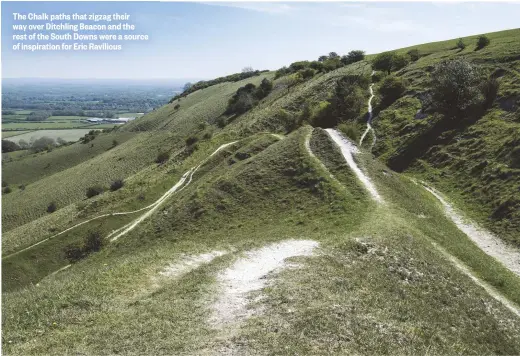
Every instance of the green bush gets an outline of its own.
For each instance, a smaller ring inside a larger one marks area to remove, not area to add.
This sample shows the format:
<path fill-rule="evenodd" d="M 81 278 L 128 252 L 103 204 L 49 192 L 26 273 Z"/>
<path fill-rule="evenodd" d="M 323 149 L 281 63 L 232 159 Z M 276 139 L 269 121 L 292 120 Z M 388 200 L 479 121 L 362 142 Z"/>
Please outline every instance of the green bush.
<path fill-rule="evenodd" d="M 174 107 L 175 110 L 178 110 L 180 108 L 180 104 L 176 104 Z"/>
<path fill-rule="evenodd" d="M 97 185 L 87 188 L 86 193 L 87 198 L 89 198 L 102 194 L 104 190 L 103 187 L 99 186 L 100 185 Z"/>
<path fill-rule="evenodd" d="M 374 58 L 372 62 L 372 67 L 376 70 L 386 71 L 389 75 L 391 71 L 393 66 L 393 61 L 395 54 L 395 52 L 384 52 L 379 54 Z"/>
<path fill-rule="evenodd" d="M 110 191 L 116 191 L 120 189 L 124 186 L 124 182 L 123 179 L 117 179 L 113 181 L 110 186 Z"/>
<path fill-rule="evenodd" d="M 489 78 L 481 84 L 481 91 L 484 97 L 484 106 L 487 108 L 491 107 L 496 98 L 498 94 L 499 86 L 499 81 L 495 78 Z"/>
<path fill-rule="evenodd" d="M 406 90 L 405 84 L 401 78 L 393 75 L 389 75 L 383 80 L 378 90 L 381 97 L 381 101 L 383 105 L 387 106 L 391 104 L 396 100 L 401 97 Z"/>
<path fill-rule="evenodd" d="M 487 36 L 483 35 L 482 35 L 478 37 L 477 41 L 477 45 L 476 49 L 479 50 L 489 45 L 490 44 L 490 40 Z"/>
<path fill-rule="evenodd" d="M 155 163 L 161 164 L 164 163 L 169 160 L 170 156 L 170 155 L 168 152 L 164 151 L 160 152 L 159 152 L 156 158 Z"/>
<path fill-rule="evenodd" d="M 466 44 L 463 42 L 462 38 L 460 38 L 457 43 L 456 47 L 460 49 L 460 50 L 464 50 L 466 48 Z"/>
<path fill-rule="evenodd" d="M 64 249 L 64 255 L 67 260 L 71 263 L 74 263 L 80 260 L 85 257 L 84 256 L 83 249 L 77 244 L 68 244 Z"/>
<path fill-rule="evenodd" d="M 50 202 L 47 208 L 47 213 L 52 213 L 56 211 L 57 210 L 57 206 L 55 202 L 51 202 L 51 204 Z"/>
<path fill-rule="evenodd" d="M 365 52 L 361 50 L 354 50 L 350 52 L 346 55 L 342 57 L 341 58 L 341 62 L 345 65 L 346 65 L 361 61 L 365 58 Z"/>
<path fill-rule="evenodd" d="M 198 141 L 198 137 L 196 136 L 192 136 L 188 137 L 185 141 L 187 146 L 190 146 L 194 144 Z"/>
<path fill-rule="evenodd" d="M 397 71 L 403 68 L 407 65 L 408 65 L 409 60 L 407 56 L 399 54 L 395 54 L 393 58 L 392 59 L 392 65 L 391 69 L 394 71 Z"/>
<path fill-rule="evenodd" d="M 310 68 L 305 68 L 307 69 L 300 70 L 299 72 L 302 76 L 304 80 L 307 80 L 311 78 L 315 75 L 316 71 L 314 69 Z"/>
<path fill-rule="evenodd" d="M 420 53 L 418 49 L 412 49 L 408 51 L 407 54 L 411 61 L 413 62 L 417 61 L 420 57 Z"/>
<path fill-rule="evenodd" d="M 338 125 L 338 129 L 354 142 L 358 142 L 360 138 L 360 133 L 355 123 L 342 123 Z"/>
<path fill-rule="evenodd" d="M 443 111 L 455 114 L 460 114 L 470 107 L 478 104 L 483 101 L 483 96 L 481 90 L 482 75 L 478 67 L 474 66 L 468 61 L 464 59 L 444 60 L 436 65 L 431 75 L 432 96 L 433 102 L 437 108 Z"/>
<path fill-rule="evenodd" d="M 3 188 L 3 192 L 4 194 L 8 194 L 12 192 L 12 190 L 9 186 L 5 186 L 7 187 Z"/>
<path fill-rule="evenodd" d="M 84 240 L 83 248 L 83 252 L 87 255 L 93 252 L 97 252 L 101 250 L 101 249 L 104 245 L 104 240 L 100 232 L 98 231 L 89 231 L 89 232 L 85 239 Z"/>

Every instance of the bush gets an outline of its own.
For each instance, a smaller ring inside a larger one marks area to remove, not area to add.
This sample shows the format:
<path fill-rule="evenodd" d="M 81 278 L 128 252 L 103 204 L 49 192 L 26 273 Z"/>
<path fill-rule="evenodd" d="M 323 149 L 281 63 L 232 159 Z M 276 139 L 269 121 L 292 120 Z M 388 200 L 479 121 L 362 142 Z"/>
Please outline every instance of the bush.
<path fill-rule="evenodd" d="M 161 164 L 164 163 L 169 160 L 170 156 L 170 155 L 168 152 L 164 151 L 160 152 L 159 152 L 156 158 L 155 163 Z"/>
<path fill-rule="evenodd" d="M 390 73 L 393 65 L 393 61 L 395 54 L 395 52 L 384 52 L 379 54 L 373 59 L 372 63 L 372 67 L 376 70 L 386 71 L 389 75 Z"/>
<path fill-rule="evenodd" d="M 353 123 L 342 123 L 338 125 L 338 129 L 354 142 L 358 142 L 360 138 L 360 133 L 357 126 Z"/>
<path fill-rule="evenodd" d="M 96 186 L 92 186 L 88 188 L 87 187 L 86 194 L 87 198 L 90 198 L 98 195 L 103 193 L 104 189 L 101 186 L 97 185 Z"/>
<path fill-rule="evenodd" d="M 25 191 L 26 186 L 23 184 L 22 184 L 18 186 L 19 189 L 23 191 L 24 189 Z"/>
<path fill-rule="evenodd" d="M 175 110 L 178 110 L 180 108 L 180 104 L 176 104 L 174 107 Z"/>
<path fill-rule="evenodd" d="M 490 41 L 488 37 L 484 35 L 480 36 L 479 36 L 477 41 L 477 45 L 476 49 L 479 50 L 489 45 L 490 43 Z"/>
<path fill-rule="evenodd" d="M 351 51 L 346 55 L 341 58 L 341 62 L 345 65 L 351 64 L 362 60 L 365 58 L 365 52 L 361 50 L 354 50 L 352 51 Z"/>
<path fill-rule="evenodd" d="M 417 61 L 420 57 L 420 53 L 418 49 L 412 49 L 408 51 L 407 54 L 411 61 L 413 62 Z"/>
<path fill-rule="evenodd" d="M 386 77 L 382 82 L 379 88 L 379 93 L 381 97 L 381 102 L 385 105 L 389 105 L 402 96 L 406 89 L 406 87 L 402 79 L 393 75 L 391 75 Z"/>
<path fill-rule="evenodd" d="M 2 180 L 2 187 L 7 187 L 8 185 L 8 183 L 6 181 Z"/>
<path fill-rule="evenodd" d="M 8 194 L 12 192 L 12 190 L 9 186 L 5 186 L 7 187 L 3 188 L 3 192 L 4 194 Z"/>
<path fill-rule="evenodd" d="M 432 98 L 435 105 L 438 109 L 451 113 L 460 114 L 471 106 L 481 103 L 483 98 L 480 88 L 482 76 L 478 68 L 474 66 L 465 59 L 455 59 L 453 60 L 445 60 L 435 66 L 431 76 Z"/>
<path fill-rule="evenodd" d="M 112 142 L 112 147 L 116 147 L 118 145 L 118 141 L 114 139 Z"/>
<path fill-rule="evenodd" d="M 84 254 L 88 255 L 89 254 L 93 252 L 98 252 L 104 245 L 104 240 L 100 232 L 98 231 L 89 231 L 89 232 L 85 239 L 84 238 L 83 250 Z"/>
<path fill-rule="evenodd" d="M 80 260 L 85 257 L 84 256 L 83 250 L 80 245 L 74 244 L 69 244 L 71 245 L 67 245 L 64 249 L 64 255 L 67 260 L 71 263 L 74 263 Z"/>
<path fill-rule="evenodd" d="M 194 136 L 192 136 L 188 137 L 185 141 L 187 146 L 190 146 L 194 144 L 198 141 L 198 137 Z"/>
<path fill-rule="evenodd" d="M 311 78 L 315 75 L 316 71 L 314 69 L 310 68 L 307 68 L 300 71 L 299 72 L 304 80 L 307 80 Z"/>
<path fill-rule="evenodd" d="M 392 59 L 392 64 L 391 69 L 395 71 L 397 71 L 403 68 L 407 65 L 408 65 L 409 60 L 408 60 L 407 56 L 399 54 L 395 54 Z"/>
<path fill-rule="evenodd" d="M 121 179 L 117 179 L 113 181 L 110 186 L 110 191 L 116 191 L 120 189 L 124 186 L 124 181 Z"/>
<path fill-rule="evenodd" d="M 499 83 L 497 79 L 495 78 L 489 78 L 481 84 L 481 91 L 484 97 L 484 106 L 487 108 L 491 107 L 491 106 L 496 98 L 498 93 L 499 87 Z"/>
<path fill-rule="evenodd" d="M 222 128 L 224 128 L 227 124 L 227 119 L 225 117 L 221 116 L 218 118 L 217 118 L 215 122 L 217 127 Z"/>
<path fill-rule="evenodd" d="M 16 151 L 22 149 L 14 142 L 12 142 L 8 140 L 2 140 L 2 153 L 4 153 Z"/>
<path fill-rule="evenodd" d="M 203 136 L 202 136 L 204 140 L 208 140 L 211 139 L 212 135 L 212 133 L 209 129 L 208 131 L 204 132 Z"/>
<path fill-rule="evenodd" d="M 47 208 L 47 213 L 52 213 L 56 211 L 57 210 L 57 206 L 55 202 L 51 202 L 51 204 L 50 202 Z"/>
<path fill-rule="evenodd" d="M 456 47 L 460 49 L 460 50 L 464 50 L 466 48 L 466 44 L 463 42 L 462 38 L 460 38 L 457 43 Z"/>
<path fill-rule="evenodd" d="M 273 84 L 272 81 L 271 81 L 266 78 L 264 78 L 261 83 L 259 87 L 255 90 L 254 95 L 259 101 L 269 95 L 273 88 Z"/>

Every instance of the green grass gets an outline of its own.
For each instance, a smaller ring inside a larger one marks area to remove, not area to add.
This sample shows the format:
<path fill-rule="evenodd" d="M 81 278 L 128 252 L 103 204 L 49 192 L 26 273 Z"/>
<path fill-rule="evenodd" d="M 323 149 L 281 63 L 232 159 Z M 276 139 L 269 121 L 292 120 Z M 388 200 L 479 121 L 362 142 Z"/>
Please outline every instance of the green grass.
<path fill-rule="evenodd" d="M 22 135 L 29 132 L 30 131 L 26 131 L 20 130 L 21 131 L 16 130 L 18 131 L 2 131 L 2 139 L 7 138 L 15 136 Z"/>
<path fill-rule="evenodd" d="M 3 352 L 10 354 L 204 354 L 225 350 L 245 354 L 520 354 L 520 319 L 457 268 L 433 244 L 460 260 L 474 275 L 520 306 L 520 279 L 482 251 L 445 216 L 439 203 L 428 192 L 382 164 L 403 151 L 416 133 L 428 132 L 436 118 L 413 119 L 421 103 L 410 94 L 379 113 L 374 123 L 378 139 L 375 160 L 365 149 L 355 160 L 368 173 L 386 203 L 380 207 L 372 201 L 325 132 L 314 128 L 309 147 L 326 168 L 307 154 L 304 143 L 311 128 L 306 126 L 290 132 L 290 117 L 299 113 L 306 101 L 319 102 L 329 96 L 337 79 L 346 74 L 371 72 L 367 60 L 315 77 L 288 90 L 278 86 L 252 110 L 231 120 L 222 130 L 214 124 L 239 86 L 274 76 L 272 72 L 237 83 L 224 83 L 195 92 L 179 101 L 158 109 L 84 145 L 79 143 L 36 155 L 8 154 L 2 170 L 14 192 L 3 196 Z M 418 158 L 405 172 L 430 181 L 478 221 L 484 221 L 495 200 L 516 192 L 516 171 L 506 167 L 511 134 L 519 127 L 517 118 L 497 107 L 437 149 Z M 255 316 L 232 328 L 220 331 L 207 324 L 219 289 L 216 276 L 247 251 L 287 239 L 311 239 L 321 242 L 316 256 L 291 259 L 300 266 L 268 274 L 262 299 L 251 301 Z M 104 235 L 136 217 L 107 217 L 85 225 L 14 256 L 4 257 L 80 222 L 107 212 L 135 210 L 150 204 L 172 187 L 187 170 L 202 163 L 219 145 L 236 140 L 240 141 L 213 156 L 194 174 L 192 183 L 169 198 L 155 213 L 128 234 L 62 272 L 51 274 L 68 263 L 61 252 L 66 244 L 81 240 L 90 229 L 100 229 Z M 491 34 L 490 48 L 465 54 L 489 67 L 507 67 L 500 96 L 515 94 L 517 60 L 510 60 L 518 41 L 514 31 Z M 440 59 L 459 55 L 449 48 L 451 41 L 417 47 L 428 55 L 399 72 L 416 92 L 428 88 L 425 70 Z M 216 250 L 228 253 L 176 279 L 161 278 L 158 273 L 174 261 Z M 107 188 L 113 179 L 124 178 L 124 188 L 85 200 L 85 188 L 98 183 Z M 471 175 L 472 167 L 483 157 L 490 162 L 487 175 Z M 161 166 L 154 162 L 157 152 L 168 151 L 171 158 Z M 487 220 L 494 231 L 512 231 L 516 228 Z M 188 151 L 184 141 L 193 135 L 199 138 L 195 149 Z M 44 212 L 49 201 L 56 201 L 59 209 L 50 215 Z M 28 182 L 22 192 L 14 182 Z M 283 138 L 275 137 L 269 132 L 289 134 Z M 110 149 L 113 138 L 119 145 Z M 202 138 L 209 131 L 212 138 Z"/>
<path fill-rule="evenodd" d="M 68 142 L 73 142 L 78 140 L 91 130 L 88 129 L 74 129 L 70 130 L 39 130 L 28 132 L 24 134 L 18 135 L 10 138 L 11 141 L 15 142 L 19 142 L 20 140 L 24 140 L 29 143 L 33 138 L 35 140 L 42 137 L 47 137 L 55 139 L 61 138 Z"/>
<path fill-rule="evenodd" d="M 444 259 L 431 245 L 430 238 L 419 227 L 424 224 L 441 231 L 453 231 L 445 220 L 412 218 L 410 211 L 436 214 L 441 219 L 441 211 L 432 199 L 424 198 L 396 174 L 389 182 L 378 164 L 367 157 L 360 157 L 361 164 L 373 174 L 377 186 L 391 205 L 379 209 L 370 205 L 349 171 L 337 158 L 325 136 L 318 132 L 311 142 L 328 167 L 348 189 L 337 189 L 305 152 L 303 144 L 308 129 L 302 129 L 279 142 L 257 135 L 225 150 L 203 166 L 190 185 L 133 232 L 96 254 L 58 274 L 44 278 L 38 285 L 4 294 L 4 327 L 4 352 L 30 354 L 74 352 L 93 353 L 199 354 L 224 347 L 247 353 L 281 354 L 408 353 L 518 353 L 520 349 L 520 325 L 518 319 Z M 298 260 L 302 268 L 285 270 L 269 277 L 270 282 L 260 303 L 263 310 L 227 339 L 206 324 L 217 289 L 215 275 L 228 266 L 243 251 L 288 238 L 317 240 L 322 244 L 317 256 Z M 213 250 L 235 251 L 178 279 L 150 280 L 168 264 L 182 258 L 183 254 L 192 255 Z M 180 172 L 213 150 L 223 138 L 219 138 L 185 162 Z M 249 158 L 236 161 L 238 151 L 251 154 Z M 409 189 L 412 200 L 400 193 Z M 61 264 L 49 261 L 49 266 L 60 268 Z M 4 269 L 14 267 L 4 261 Z M 58 245 L 46 251 L 60 250 Z M 19 317 L 27 309 L 31 314 Z"/>

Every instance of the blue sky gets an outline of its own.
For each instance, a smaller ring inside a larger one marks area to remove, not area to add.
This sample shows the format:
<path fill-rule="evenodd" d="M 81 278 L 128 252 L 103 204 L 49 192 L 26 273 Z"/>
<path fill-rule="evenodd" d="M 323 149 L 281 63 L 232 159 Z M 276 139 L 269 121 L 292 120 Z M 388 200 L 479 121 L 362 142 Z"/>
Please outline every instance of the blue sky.
<path fill-rule="evenodd" d="M 316 59 L 320 55 L 333 51 L 344 54 L 353 49 L 361 49 L 373 53 L 417 44 L 518 27 L 520 15 L 520 3 L 470 3 L 466 2 L 436 3 L 379 3 L 375 2 L 357 3 L 300 3 L 296 2 L 282 3 L 189 3 L 167 2 L 2 2 L 2 77 L 90 78 L 122 78 L 141 79 L 174 78 L 211 78 L 237 72 L 247 65 L 257 69 L 276 69 L 297 60 Z M 130 22 L 136 25 L 136 33 L 148 34 L 151 39 L 146 42 L 125 43 L 122 51 L 110 52 L 21 52 L 12 50 L 12 36 L 13 12 L 82 13 L 127 13 L 131 15 Z"/>

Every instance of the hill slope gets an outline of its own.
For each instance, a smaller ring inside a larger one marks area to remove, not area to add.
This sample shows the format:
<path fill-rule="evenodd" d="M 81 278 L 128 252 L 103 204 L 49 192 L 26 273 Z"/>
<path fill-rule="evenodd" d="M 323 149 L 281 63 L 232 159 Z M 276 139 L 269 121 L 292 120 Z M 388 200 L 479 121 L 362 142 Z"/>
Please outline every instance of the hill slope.
<path fill-rule="evenodd" d="M 227 103 L 239 88 L 275 78 L 275 73 L 264 73 L 240 82 L 219 84 L 193 92 L 111 133 L 102 134 L 92 142 L 103 147 L 92 151 L 78 144 L 39 155 L 18 158 L 2 168 L 14 177 L 27 177 L 27 188 L 3 196 L 3 351 L 10 354 L 114 353 L 137 354 L 274 354 L 489 353 L 520 354 L 520 277 L 515 264 L 481 249 L 420 180 L 432 182 L 454 206 L 494 231 L 504 241 L 515 242 L 520 230 L 515 211 L 489 221 L 497 199 L 512 199 L 515 208 L 518 170 L 507 166 L 507 175 L 495 173 L 508 154 L 495 149 L 520 127 L 516 114 L 501 107 L 518 88 L 518 29 L 489 35 L 492 42 L 485 50 L 460 54 L 450 48 L 456 41 L 416 46 L 424 56 L 394 74 L 407 80 L 407 92 L 386 108 L 380 104 L 379 83 L 375 83 L 373 130 L 378 140 L 371 148 L 368 139 L 360 147 L 356 141 L 367 120 L 368 81 L 372 66 L 365 60 L 291 84 L 285 76 L 275 79 L 272 91 L 243 113 L 228 113 Z M 428 68 L 444 57 L 464 55 L 492 71 L 504 68 L 496 101 L 483 117 L 454 129 L 444 125 L 442 132 L 430 131 L 441 118 L 435 111 L 420 119 L 413 118 L 422 106 L 420 94 L 429 90 Z M 339 121 L 344 134 L 316 120 L 343 83 L 350 84 L 360 82 L 354 119 Z M 121 189 L 85 199 L 84 190 L 94 184 L 108 185 L 120 177 L 125 183 Z M 81 245 L 86 236 L 100 236 L 99 243 L 72 262 L 63 253 Z M 477 155 L 485 155 L 490 171 L 471 173 Z M 419 151 L 413 143 L 426 136 L 433 138 Z M 58 201 L 58 210 L 50 215 L 45 210 L 49 201 Z M 123 136 L 117 146 L 106 151 L 102 144 Z M 472 185 L 471 193 L 459 194 L 458 185 Z M 170 153 L 162 163 L 155 162 L 158 152 Z M 46 172 L 41 163 L 50 164 L 52 174 Z"/>

